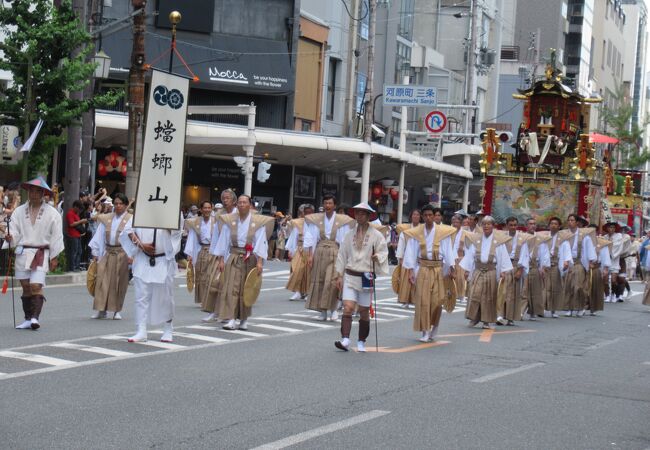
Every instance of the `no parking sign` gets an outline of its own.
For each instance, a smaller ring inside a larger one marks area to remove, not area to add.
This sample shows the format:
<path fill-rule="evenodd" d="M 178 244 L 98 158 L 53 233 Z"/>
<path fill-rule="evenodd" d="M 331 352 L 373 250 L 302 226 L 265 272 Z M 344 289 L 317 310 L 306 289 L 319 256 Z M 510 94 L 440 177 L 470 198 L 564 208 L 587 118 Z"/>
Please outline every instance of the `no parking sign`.
<path fill-rule="evenodd" d="M 425 121 L 425 125 L 428 131 L 435 134 L 442 132 L 446 128 L 447 124 L 447 120 L 446 116 L 443 112 L 434 110 L 429 113 L 426 117 Z"/>

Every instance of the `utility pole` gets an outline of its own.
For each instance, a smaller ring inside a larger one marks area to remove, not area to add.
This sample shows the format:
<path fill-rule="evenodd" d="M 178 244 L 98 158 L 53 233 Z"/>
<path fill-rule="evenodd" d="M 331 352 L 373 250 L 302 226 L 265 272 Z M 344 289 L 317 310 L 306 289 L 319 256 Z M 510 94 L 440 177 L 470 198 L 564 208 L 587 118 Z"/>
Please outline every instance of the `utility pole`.
<path fill-rule="evenodd" d="M 79 118 L 73 120 L 67 128 L 67 136 L 64 192 L 65 190 L 64 203 L 64 210 L 70 209 L 73 201 L 79 198 L 82 137 L 82 120 Z M 86 12 L 84 0 L 73 0 L 73 8 L 81 24 L 85 25 Z M 69 95 L 71 100 L 79 101 L 83 101 L 83 90 L 71 91 Z M 76 48 L 72 53 L 74 57 L 81 53 L 82 48 Z"/>
<path fill-rule="evenodd" d="M 488 90 L 490 94 L 490 109 L 488 113 L 488 118 L 495 118 L 494 121 L 498 116 L 498 107 L 499 85 L 501 50 L 502 45 L 504 0 L 497 0 L 497 8 L 495 16 L 495 52 L 496 50 L 495 60 L 491 75 L 489 78 L 489 85 Z"/>
<path fill-rule="evenodd" d="M 368 62 L 366 88 L 367 96 L 364 97 L 364 141 L 371 147 L 372 139 L 373 105 L 374 90 L 373 87 L 374 61 L 374 51 L 375 37 L 377 0 L 368 0 L 369 12 L 369 21 L 368 44 L 367 50 L 368 52 Z M 363 154 L 362 177 L 360 202 L 368 202 L 369 195 L 371 152 Z"/>
<path fill-rule="evenodd" d="M 139 174 L 139 165 L 143 149 L 144 103 L 145 79 L 145 71 L 144 67 L 145 55 L 144 35 L 145 29 L 145 19 L 144 8 L 147 0 L 132 0 L 133 11 L 142 10 L 139 14 L 134 15 L 133 43 L 129 76 L 128 119 L 127 158 L 126 193 L 128 198 L 135 198 L 136 190 Z"/>
<path fill-rule="evenodd" d="M 475 85 L 476 71 L 476 53 L 477 37 L 478 9 L 477 0 L 471 0 L 470 9 L 469 44 L 467 61 L 466 87 L 465 100 L 465 105 L 476 105 L 476 89 Z M 478 110 L 473 108 L 467 110 L 465 118 L 465 133 L 474 133 L 477 111 Z M 463 208 L 467 211 L 469 207 L 469 197 L 470 181 L 466 179 L 463 194 Z M 464 168 L 470 170 L 470 158 L 467 153 L 464 157 Z M 471 138 L 469 143 L 474 144 L 474 138 Z"/>

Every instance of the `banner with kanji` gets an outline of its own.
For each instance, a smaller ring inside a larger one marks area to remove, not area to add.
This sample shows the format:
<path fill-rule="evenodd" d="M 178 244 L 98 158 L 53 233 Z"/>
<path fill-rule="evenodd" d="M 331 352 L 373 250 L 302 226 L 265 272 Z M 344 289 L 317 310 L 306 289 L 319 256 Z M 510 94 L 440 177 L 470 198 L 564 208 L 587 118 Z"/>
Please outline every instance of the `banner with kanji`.
<path fill-rule="evenodd" d="M 169 229 L 178 229 L 180 225 L 180 212 L 183 171 L 183 161 L 186 132 L 187 108 L 189 85 L 189 79 L 154 70 L 152 76 L 150 94 L 147 109 L 147 116 L 142 157 L 136 197 L 136 204 L 133 222 L 134 227 Z"/>

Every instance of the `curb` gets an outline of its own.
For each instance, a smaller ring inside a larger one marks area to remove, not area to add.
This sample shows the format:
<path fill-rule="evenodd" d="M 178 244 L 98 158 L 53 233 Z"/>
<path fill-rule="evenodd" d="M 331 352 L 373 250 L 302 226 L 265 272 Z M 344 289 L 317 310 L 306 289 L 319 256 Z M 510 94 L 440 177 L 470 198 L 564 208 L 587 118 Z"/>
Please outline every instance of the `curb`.
<path fill-rule="evenodd" d="M 84 271 L 82 272 L 69 272 L 62 274 L 48 274 L 46 277 L 46 286 L 50 286 L 70 284 L 86 284 L 86 272 Z"/>

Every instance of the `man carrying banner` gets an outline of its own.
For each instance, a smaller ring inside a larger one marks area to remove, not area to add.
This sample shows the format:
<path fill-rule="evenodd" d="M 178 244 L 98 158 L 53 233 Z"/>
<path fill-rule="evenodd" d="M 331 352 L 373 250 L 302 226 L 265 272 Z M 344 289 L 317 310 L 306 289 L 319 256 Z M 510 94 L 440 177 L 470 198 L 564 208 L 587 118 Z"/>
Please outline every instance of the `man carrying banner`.
<path fill-rule="evenodd" d="M 307 227 L 304 238 L 304 248 L 309 250 L 310 255 L 308 264 L 312 271 L 312 279 L 306 308 L 321 312 L 320 320 L 337 320 L 338 316 L 336 311 L 339 298 L 339 290 L 335 283 L 335 266 L 340 245 L 351 226 L 352 218 L 346 215 L 336 213 L 336 198 L 329 194 L 323 196 L 323 204 L 324 212 L 309 215 L 305 217 L 305 223 Z"/>
<path fill-rule="evenodd" d="M 128 287 L 129 277 L 129 263 L 128 258 L 120 243 L 120 235 L 127 225 L 131 227 L 132 214 L 126 212 L 128 204 L 128 198 L 123 193 L 116 193 L 113 201 L 114 209 L 113 213 L 98 215 L 96 219 L 99 225 L 89 244 L 93 257 L 97 266 L 95 292 L 93 306 L 94 311 L 92 319 L 101 319 L 107 317 L 107 312 L 113 312 L 113 319 L 117 320 L 121 319 L 121 312 Z"/>
<path fill-rule="evenodd" d="M 409 282 L 415 286 L 415 313 L 413 325 L 413 330 L 421 332 L 420 341 L 427 342 L 432 341 L 438 330 L 444 301 L 448 294 L 444 277 L 453 277 L 456 258 L 453 248 L 453 237 L 457 230 L 453 227 L 437 223 L 435 216 L 442 217 L 442 210 L 426 204 L 422 209 L 424 224 L 404 232 L 408 237 L 408 241 L 404 255 L 403 268 L 409 273 Z"/>
<path fill-rule="evenodd" d="M 336 274 L 336 286 L 342 293 L 344 311 L 341 321 L 341 340 L 335 341 L 335 347 L 348 352 L 350 341 L 350 335 L 352 324 L 352 315 L 357 309 L 360 315 L 357 348 L 358 352 L 365 352 L 365 343 L 370 331 L 370 321 L 369 312 L 372 300 L 374 279 L 377 275 L 388 275 L 388 250 L 385 237 L 382 233 L 369 224 L 370 215 L 375 212 L 367 203 L 360 203 L 354 207 L 356 223 L 346 235 L 338 252 L 335 268 Z"/>
<path fill-rule="evenodd" d="M 218 258 L 210 253 L 211 242 L 218 234 L 217 218 L 212 216 L 212 205 L 210 201 L 203 201 L 200 206 L 200 216 L 185 220 L 185 225 L 188 231 L 188 235 L 184 250 L 189 262 L 194 263 L 195 291 L 194 303 L 201 304 L 201 310 L 210 313 L 204 320 L 205 322 L 214 320 L 214 307 L 218 293 L 218 282 L 219 278 L 218 265 Z"/>
<path fill-rule="evenodd" d="M 310 204 L 301 204 L 298 210 L 299 217 L 289 221 L 290 233 L 285 246 L 291 258 L 291 263 L 290 267 L 291 271 L 289 279 L 285 288 L 294 293 L 289 300 L 298 300 L 306 298 L 311 278 L 311 271 L 308 262 L 309 256 L 308 251 L 304 249 L 305 226 L 305 217 L 314 213 L 314 206 Z"/>
<path fill-rule="evenodd" d="M 222 274 L 223 281 L 221 285 L 219 318 L 228 322 L 222 327 L 227 330 L 235 330 L 237 318 L 239 321 L 239 330 L 248 330 L 247 321 L 252 311 L 252 306 L 244 305 L 244 289 L 247 278 L 252 270 L 256 271 L 256 276 L 261 280 L 264 262 L 268 256 L 268 240 L 274 225 L 274 218 L 251 213 L 252 202 L 250 197 L 246 195 L 240 195 L 237 202 L 237 212 L 230 214 L 219 216 L 221 230 L 214 253 L 219 257 L 218 269 Z"/>
<path fill-rule="evenodd" d="M 28 192 L 28 201 L 16 208 L 12 214 L 8 232 L 5 238 L 15 250 L 16 259 L 14 268 L 16 277 L 20 282 L 22 290 L 22 303 L 25 316 L 25 321 L 18 325 L 16 329 L 30 329 L 35 330 L 40 328 L 39 317 L 46 299 L 43 294 L 43 289 L 47 272 L 57 267 L 57 257 L 64 248 L 61 217 L 57 210 L 43 201 L 46 193 L 52 196 L 52 192 L 42 176 L 22 184 L 22 188 Z"/>
<path fill-rule="evenodd" d="M 511 239 L 506 233 L 494 233 L 495 220 L 490 216 L 484 216 L 481 222 L 482 232 L 478 233 L 465 233 L 466 247 L 465 254 L 460 263 L 461 267 L 466 271 L 466 278 L 471 280 L 469 285 L 466 318 L 470 321 L 469 326 L 474 328 L 479 321 L 483 323 L 482 328 L 487 329 L 493 328 L 489 325 L 496 322 L 496 307 L 500 284 L 507 273 L 514 269 L 504 244 Z"/>
<path fill-rule="evenodd" d="M 164 323 L 163 333 L 160 341 L 165 342 L 173 342 L 174 294 L 174 286 L 173 282 L 177 269 L 175 257 L 180 250 L 183 226 L 182 214 L 180 219 L 181 225 L 178 229 L 170 230 L 143 228 L 131 228 L 132 221 L 127 224 L 120 236 L 122 247 L 128 256 L 133 259 L 132 267 L 135 290 L 135 310 L 136 334 L 128 338 L 128 342 L 143 342 L 147 340 L 147 324 L 156 325 Z"/>

